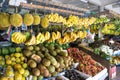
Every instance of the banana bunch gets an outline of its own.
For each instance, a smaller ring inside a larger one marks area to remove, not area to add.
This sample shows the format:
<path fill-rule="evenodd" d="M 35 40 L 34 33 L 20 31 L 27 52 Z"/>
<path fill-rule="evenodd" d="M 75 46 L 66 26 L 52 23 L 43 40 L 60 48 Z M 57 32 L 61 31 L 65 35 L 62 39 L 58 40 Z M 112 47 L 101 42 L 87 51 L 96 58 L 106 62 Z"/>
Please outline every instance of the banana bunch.
<path fill-rule="evenodd" d="M 67 42 L 64 42 L 64 38 L 60 38 L 57 40 L 59 44 L 65 44 Z"/>
<path fill-rule="evenodd" d="M 29 39 L 26 43 L 25 41 L 25 45 L 29 45 L 27 46 L 31 45 L 35 45 L 36 43 L 36 39 L 35 35 L 32 35 L 30 39 L 30 41 Z"/>
<path fill-rule="evenodd" d="M 90 18 L 80 18 L 79 21 L 79 25 L 80 27 L 83 26 L 87 29 L 89 28 L 89 26 L 93 24 L 96 20 L 96 18 L 92 17 Z"/>
<path fill-rule="evenodd" d="M 77 38 L 77 37 L 76 33 L 72 32 L 70 33 L 64 33 L 64 34 L 63 38 L 59 38 L 58 41 L 59 44 L 66 44 L 66 43 L 75 41 Z"/>
<path fill-rule="evenodd" d="M 52 22 L 58 23 L 63 22 L 66 20 L 67 19 L 65 19 L 57 13 L 53 14 L 52 12 L 51 14 L 44 16 L 47 18 L 48 18 L 49 21 Z"/>
<path fill-rule="evenodd" d="M 52 32 L 51 40 L 52 39 L 54 42 L 57 38 L 57 34 L 54 32 Z"/>
<path fill-rule="evenodd" d="M 96 20 L 96 18 L 95 17 L 91 17 L 90 19 L 89 17 L 89 25 L 92 25 Z"/>
<path fill-rule="evenodd" d="M 80 39 L 82 39 L 86 37 L 87 36 L 87 32 L 85 31 L 80 32 L 82 31 L 78 32 L 80 34 L 78 35 Z"/>
<path fill-rule="evenodd" d="M 99 25 L 93 24 L 95 25 L 91 25 L 90 28 L 90 32 L 93 33 L 98 33 L 98 29 L 99 30 L 101 26 Z"/>
<path fill-rule="evenodd" d="M 42 43 L 47 39 L 45 37 L 44 34 L 40 33 L 36 36 L 36 40 L 37 44 Z M 48 35 L 47 35 L 48 37 L 50 36 Z"/>
<path fill-rule="evenodd" d="M 116 28 L 114 24 L 105 24 L 105 25 L 102 29 L 102 33 L 105 34 L 114 34 L 115 32 L 115 30 Z"/>
<path fill-rule="evenodd" d="M 20 32 L 14 32 L 12 35 L 11 39 L 12 41 L 13 42 L 17 44 L 20 44 L 25 42 L 26 40 L 26 36 Z"/>
<path fill-rule="evenodd" d="M 45 40 L 49 40 L 50 38 L 50 33 L 48 31 L 43 35 L 45 36 Z"/>
<path fill-rule="evenodd" d="M 85 31 L 79 31 L 76 33 L 77 32 L 64 33 L 64 34 L 63 38 L 60 38 L 57 40 L 59 44 L 65 44 L 71 42 L 73 42 L 78 38 L 82 39 L 86 37 L 87 36 L 87 32 Z"/>
<path fill-rule="evenodd" d="M 47 40 L 47 42 L 54 42 L 56 40 L 61 38 L 61 34 L 58 30 L 55 34 L 55 32 L 52 32 L 50 39 Z"/>
<path fill-rule="evenodd" d="M 58 30 L 56 34 L 56 39 L 57 39 L 61 38 L 61 34 Z"/>
<path fill-rule="evenodd" d="M 78 38 L 76 34 L 77 33 L 72 32 L 71 31 L 70 36 L 69 42 L 73 42 L 74 41 Z"/>
<path fill-rule="evenodd" d="M 66 26 L 69 27 L 75 25 L 79 25 L 79 17 L 78 16 L 70 15 L 66 22 Z"/>

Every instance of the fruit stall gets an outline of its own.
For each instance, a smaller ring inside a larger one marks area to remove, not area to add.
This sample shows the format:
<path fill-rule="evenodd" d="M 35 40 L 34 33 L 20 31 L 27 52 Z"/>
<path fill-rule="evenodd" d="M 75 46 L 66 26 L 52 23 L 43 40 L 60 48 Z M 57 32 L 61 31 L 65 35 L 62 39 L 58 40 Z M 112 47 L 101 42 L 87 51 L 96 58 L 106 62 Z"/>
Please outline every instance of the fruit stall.
<path fill-rule="evenodd" d="M 56 2 L 52 1 L 33 0 L 22 2 L 18 4 L 17 2 L 13 3 L 6 0 L 1 3 L 0 8 L 0 80 L 108 80 L 114 78 L 116 75 L 116 66 L 120 66 L 120 18 L 119 18 L 108 12 L 107 15 L 103 15 L 100 12 L 101 16 L 94 16 L 92 11 L 94 7 L 90 5 L 91 9 L 82 8 L 71 5 Z M 108 15 L 112 15 L 114 17 L 108 17 Z"/>

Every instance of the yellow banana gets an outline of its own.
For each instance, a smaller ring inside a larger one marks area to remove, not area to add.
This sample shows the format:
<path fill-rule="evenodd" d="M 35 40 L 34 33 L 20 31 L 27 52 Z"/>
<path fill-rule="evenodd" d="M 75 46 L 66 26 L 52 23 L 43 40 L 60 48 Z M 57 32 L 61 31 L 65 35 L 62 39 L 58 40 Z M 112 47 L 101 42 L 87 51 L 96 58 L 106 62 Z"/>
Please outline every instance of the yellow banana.
<path fill-rule="evenodd" d="M 32 35 L 31 39 L 24 44 L 27 45 L 35 45 L 36 43 L 36 39 L 34 35 Z"/>
<path fill-rule="evenodd" d="M 45 40 L 51 39 L 50 38 L 50 33 L 47 31 L 45 34 Z"/>
<path fill-rule="evenodd" d="M 58 40 L 60 37 L 61 39 L 61 34 L 58 30 L 56 35 Z"/>
<path fill-rule="evenodd" d="M 54 32 L 52 32 L 52 39 L 55 40 L 56 38 L 56 33 Z"/>

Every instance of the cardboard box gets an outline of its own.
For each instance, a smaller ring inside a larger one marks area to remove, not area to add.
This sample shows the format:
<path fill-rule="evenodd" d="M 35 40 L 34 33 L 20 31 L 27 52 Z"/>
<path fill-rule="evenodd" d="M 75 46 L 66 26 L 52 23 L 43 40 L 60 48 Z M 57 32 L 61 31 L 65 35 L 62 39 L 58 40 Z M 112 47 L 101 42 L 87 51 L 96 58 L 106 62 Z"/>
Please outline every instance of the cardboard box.
<path fill-rule="evenodd" d="M 93 75 L 92 80 L 103 80 L 108 76 L 107 73 L 108 75 L 107 69 L 108 68 L 104 68 L 103 70 L 94 76 Z M 106 75 L 107 75 L 107 76 L 106 77 Z"/>

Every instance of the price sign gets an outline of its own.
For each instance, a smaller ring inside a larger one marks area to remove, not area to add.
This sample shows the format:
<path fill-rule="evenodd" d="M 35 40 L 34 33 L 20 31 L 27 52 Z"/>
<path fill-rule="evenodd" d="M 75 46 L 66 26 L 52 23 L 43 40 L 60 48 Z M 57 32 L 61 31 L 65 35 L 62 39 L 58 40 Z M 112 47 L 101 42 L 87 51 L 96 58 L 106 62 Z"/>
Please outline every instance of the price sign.
<path fill-rule="evenodd" d="M 27 26 L 23 24 L 22 25 L 22 30 L 27 30 Z"/>

